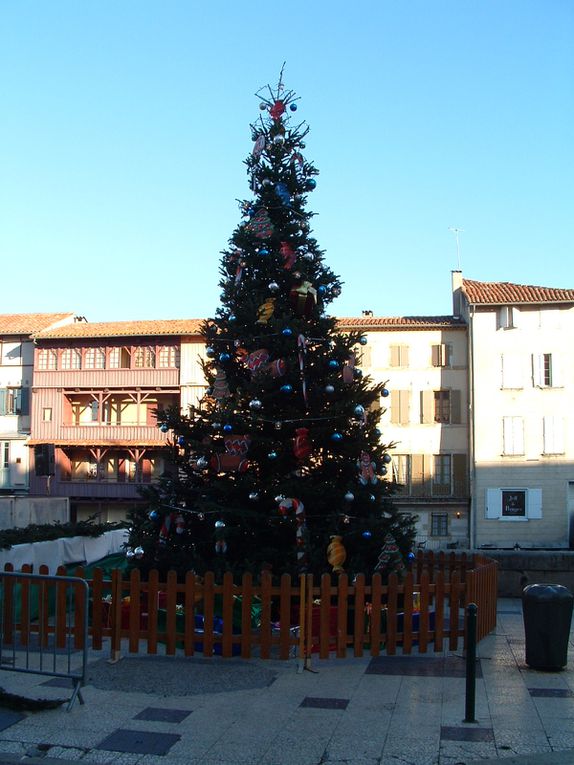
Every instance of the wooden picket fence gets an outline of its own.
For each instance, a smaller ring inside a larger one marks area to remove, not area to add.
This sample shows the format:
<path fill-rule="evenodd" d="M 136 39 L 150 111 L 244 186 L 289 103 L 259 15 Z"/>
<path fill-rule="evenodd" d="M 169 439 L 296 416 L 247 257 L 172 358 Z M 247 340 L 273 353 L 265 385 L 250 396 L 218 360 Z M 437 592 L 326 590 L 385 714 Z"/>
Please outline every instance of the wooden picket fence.
<path fill-rule="evenodd" d="M 229 572 L 220 583 L 210 571 L 200 580 L 192 572 L 180 583 L 173 571 L 161 582 L 157 571 L 151 571 L 145 582 L 136 569 L 125 580 L 119 570 L 112 571 L 111 578 L 105 578 L 102 569 L 95 569 L 88 582 L 90 589 L 89 635 L 94 649 L 101 650 L 108 639 L 112 658 L 118 658 L 122 650 L 132 653 L 233 656 L 287 659 L 293 657 L 308 659 L 314 654 L 321 658 L 387 654 L 452 650 L 456 650 L 461 640 L 466 642 L 465 619 L 466 607 L 471 601 L 478 605 L 478 641 L 488 634 L 496 625 L 497 562 L 479 555 L 420 552 L 402 580 L 392 574 L 385 585 L 378 573 L 367 582 L 364 575 L 357 576 L 352 583 L 345 574 L 335 578 L 325 573 L 317 583 L 312 575 L 303 575 L 294 580 L 286 573 L 277 582 L 266 572 L 257 581 L 247 572 L 237 582 Z M 76 618 L 71 620 L 74 644 L 80 648 L 84 643 L 81 606 Z M 57 587 L 52 595 L 44 588 L 33 596 L 52 600 L 53 608 L 62 610 L 65 606 Z M 32 617 L 24 624 L 12 625 L 7 633 L 23 630 L 27 636 L 37 628 Z M 23 587 L 24 613 L 34 615 L 28 587 Z M 72 573 L 84 579 L 82 567 Z M 50 609 L 40 608 L 45 620 Z M 31 567 L 22 567 L 22 575 L 31 571 Z M 65 638 L 60 633 L 54 637 L 60 642 Z M 67 573 L 62 566 L 57 574 Z M 14 570 L 8 563 L 4 570 Z M 48 573 L 43 566 L 38 573 Z"/>

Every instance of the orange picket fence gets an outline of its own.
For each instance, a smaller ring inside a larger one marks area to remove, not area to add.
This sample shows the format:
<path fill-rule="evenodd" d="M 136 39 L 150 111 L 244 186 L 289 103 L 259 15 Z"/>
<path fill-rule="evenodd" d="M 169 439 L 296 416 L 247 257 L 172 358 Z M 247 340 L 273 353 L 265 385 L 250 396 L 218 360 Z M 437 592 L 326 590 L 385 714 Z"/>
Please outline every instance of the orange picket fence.
<path fill-rule="evenodd" d="M 286 659 L 293 657 L 307 660 L 314 654 L 321 658 L 387 654 L 455 650 L 461 640 L 466 642 L 466 606 L 473 601 L 478 607 L 478 641 L 496 626 L 497 562 L 480 555 L 420 552 L 404 578 L 392 574 L 384 585 L 379 573 L 368 580 L 361 574 L 351 582 L 345 573 L 335 578 L 326 573 L 317 582 L 311 574 L 294 579 L 286 573 L 275 581 L 265 571 L 257 581 L 247 572 L 238 581 L 228 572 L 219 583 L 211 571 L 200 579 L 191 572 L 180 583 L 173 571 L 161 582 L 157 571 L 151 571 L 145 582 L 135 569 L 125 579 L 117 569 L 106 579 L 101 569 L 95 569 L 88 582 L 90 591 L 89 633 L 93 649 L 102 650 L 109 640 L 111 656 L 116 659 L 122 650 L 131 653 L 235 656 Z M 22 567 L 23 587 L 10 589 L 10 598 L 24 597 L 25 623 L 5 626 L 4 635 L 22 631 L 27 636 L 35 631 L 30 587 L 23 582 L 31 567 Z M 39 611 L 43 616 L 45 629 L 50 630 L 50 613 L 65 607 L 57 587 L 51 594 L 45 586 L 33 595 L 45 601 Z M 83 643 L 81 614 L 70 622 L 74 642 L 79 648 Z M 72 573 L 84 579 L 82 567 Z M 56 633 L 55 640 L 62 642 L 63 636 Z M 63 567 L 56 573 L 68 574 Z M 37 573 L 48 573 L 44 566 Z M 14 570 L 8 563 L 4 570 Z"/>

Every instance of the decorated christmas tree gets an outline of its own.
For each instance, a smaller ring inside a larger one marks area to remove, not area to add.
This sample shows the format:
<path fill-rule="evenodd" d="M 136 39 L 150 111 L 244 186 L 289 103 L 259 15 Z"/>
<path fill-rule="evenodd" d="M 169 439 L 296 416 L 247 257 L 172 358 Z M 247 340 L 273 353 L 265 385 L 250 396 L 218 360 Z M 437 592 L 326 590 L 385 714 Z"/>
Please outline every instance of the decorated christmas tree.
<path fill-rule="evenodd" d="M 207 390 L 199 404 L 183 414 L 177 409 L 158 412 L 158 426 L 170 435 L 170 472 L 147 491 L 148 509 L 133 513 L 129 556 L 141 569 L 217 571 L 321 572 L 350 573 L 399 570 L 413 542 L 413 518 L 399 514 L 391 501 L 392 481 L 385 479 L 392 457 L 378 430 L 381 405 L 388 393 L 383 383 L 375 384 L 361 372 L 361 350 L 368 340 L 361 332 L 339 333 L 336 320 L 326 309 L 341 290 L 341 280 L 325 265 L 323 254 L 311 232 L 312 213 L 306 209 L 308 195 L 315 189 L 318 171 L 304 155 L 308 126 L 295 120 L 299 100 L 293 91 L 284 89 L 281 76 L 277 87 L 258 92 L 260 117 L 251 127 L 253 147 L 246 161 L 251 197 L 240 202 L 242 218 L 221 257 L 221 305 L 203 327 L 207 356 L 204 366 Z M 385 554 L 390 544 L 396 546 L 392 556 Z"/>

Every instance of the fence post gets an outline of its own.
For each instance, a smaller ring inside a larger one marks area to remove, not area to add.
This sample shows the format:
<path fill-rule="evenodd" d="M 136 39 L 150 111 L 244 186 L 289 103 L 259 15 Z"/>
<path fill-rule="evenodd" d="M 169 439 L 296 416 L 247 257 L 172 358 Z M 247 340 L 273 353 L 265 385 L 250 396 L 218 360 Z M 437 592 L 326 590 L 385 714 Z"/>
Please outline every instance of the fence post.
<path fill-rule="evenodd" d="M 477 622 L 477 605 L 471 602 L 467 607 L 467 634 L 466 673 L 465 715 L 464 723 L 476 723 L 475 714 L 476 678 L 476 644 Z"/>

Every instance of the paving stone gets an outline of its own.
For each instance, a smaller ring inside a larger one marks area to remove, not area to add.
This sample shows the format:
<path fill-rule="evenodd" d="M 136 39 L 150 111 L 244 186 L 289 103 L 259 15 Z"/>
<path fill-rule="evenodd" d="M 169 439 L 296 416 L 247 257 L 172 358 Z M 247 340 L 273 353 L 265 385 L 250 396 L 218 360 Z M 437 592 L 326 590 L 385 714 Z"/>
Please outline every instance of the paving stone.
<path fill-rule="evenodd" d="M 306 697 L 300 704 L 301 707 L 308 707 L 326 709 L 346 709 L 349 703 L 349 699 L 335 698 Z"/>
<path fill-rule="evenodd" d="M 180 723 L 191 714 L 191 710 L 174 709 L 168 708 L 148 707 L 135 716 L 133 719 L 140 720 L 174 723 Z"/>
<path fill-rule="evenodd" d="M 440 734 L 441 740 L 460 741 L 478 741 L 487 742 L 494 741 L 494 736 L 492 728 L 448 726 L 441 726 L 441 730 Z"/>
<path fill-rule="evenodd" d="M 141 731 L 125 729 L 118 729 L 108 736 L 95 747 L 97 749 L 139 754 L 166 755 L 174 744 L 180 740 L 181 736 L 177 734 Z"/>

